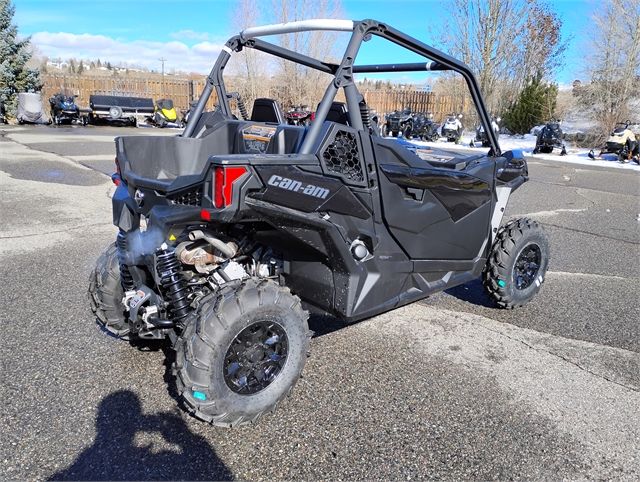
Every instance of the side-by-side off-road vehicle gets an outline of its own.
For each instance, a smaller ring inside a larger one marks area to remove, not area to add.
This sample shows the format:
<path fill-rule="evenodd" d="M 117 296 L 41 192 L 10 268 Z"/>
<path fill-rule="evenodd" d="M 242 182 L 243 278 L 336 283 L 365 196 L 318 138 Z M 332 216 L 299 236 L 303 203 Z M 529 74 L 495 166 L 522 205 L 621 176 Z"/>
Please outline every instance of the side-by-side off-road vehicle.
<path fill-rule="evenodd" d="M 526 304 L 541 288 L 548 263 L 548 242 L 539 225 L 528 219 L 517 219 L 500 226 L 509 195 L 528 179 L 527 163 L 518 152 L 501 152 L 476 80 L 466 65 L 379 21 L 308 20 L 286 24 L 248 28 L 225 43 L 182 136 L 130 136 L 116 138 L 117 172 L 114 176 L 113 221 L 119 229 L 116 241 L 101 256 L 90 281 L 90 301 L 99 321 L 112 335 L 133 340 L 169 340 L 176 351 L 175 372 L 178 391 L 184 406 L 198 418 L 223 427 L 247 423 L 272 410 L 288 394 L 302 372 L 310 348 L 309 311 L 328 313 L 349 322 L 377 315 L 480 277 L 498 307 L 511 308 Z M 457 71 L 465 80 L 491 145 L 487 151 L 461 152 L 424 148 L 412 152 L 395 139 L 383 138 L 371 124 L 369 107 L 354 82 L 354 73 Z M 331 80 L 309 127 L 274 123 L 276 102 L 260 102 L 246 119 L 233 117 L 222 74 L 232 54 L 250 47 L 328 74 Z M 261 37 L 310 30 L 349 31 L 349 42 L 339 64 L 318 60 L 264 41 Z M 424 57 L 417 63 L 361 65 L 357 61 L 360 46 L 375 35 Z M 203 112 L 214 92 L 220 109 Z M 346 104 L 334 102 L 339 89 L 343 89 Z"/>

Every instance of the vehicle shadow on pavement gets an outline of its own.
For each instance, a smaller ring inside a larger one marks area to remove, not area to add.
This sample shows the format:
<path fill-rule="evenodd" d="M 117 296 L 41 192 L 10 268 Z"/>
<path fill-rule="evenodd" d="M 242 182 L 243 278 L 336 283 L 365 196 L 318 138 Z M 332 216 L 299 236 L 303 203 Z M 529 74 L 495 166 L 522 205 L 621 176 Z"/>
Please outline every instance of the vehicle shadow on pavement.
<path fill-rule="evenodd" d="M 486 292 L 480 279 L 476 279 L 464 284 L 445 290 L 445 293 L 454 297 L 462 301 L 468 302 L 480 306 L 490 308 L 496 308 L 496 304 L 489 296 Z"/>
<path fill-rule="evenodd" d="M 180 416 L 171 412 L 158 413 L 150 415 L 143 414 L 141 404 L 136 394 L 128 390 L 121 390 L 109 395 L 102 400 L 99 406 L 96 421 L 96 437 L 92 446 L 84 450 L 68 468 L 52 475 L 48 480 L 233 480 L 232 474 L 216 454 L 205 438 L 191 432 Z"/>

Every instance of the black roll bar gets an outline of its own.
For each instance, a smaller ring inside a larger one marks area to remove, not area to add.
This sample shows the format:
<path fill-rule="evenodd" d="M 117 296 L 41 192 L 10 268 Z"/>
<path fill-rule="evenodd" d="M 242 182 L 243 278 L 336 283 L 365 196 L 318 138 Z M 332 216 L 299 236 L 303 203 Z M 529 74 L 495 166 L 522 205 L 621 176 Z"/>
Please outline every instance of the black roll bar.
<path fill-rule="evenodd" d="M 327 88 L 317 110 L 315 119 L 312 123 L 304 139 L 300 149 L 300 153 L 311 153 L 335 96 L 340 88 L 344 89 L 347 102 L 350 124 L 357 129 L 364 129 L 358 105 L 359 95 L 353 79 L 354 73 L 397 72 L 411 72 L 452 70 L 462 75 L 466 82 L 491 146 L 491 153 L 498 157 L 501 153 L 497 138 L 491 126 L 491 120 L 481 95 L 477 80 L 467 65 L 440 51 L 381 22 L 373 20 L 352 21 L 338 20 L 308 20 L 285 24 L 247 29 L 237 36 L 231 38 L 225 45 L 209 75 L 205 87 L 188 124 L 183 133 L 183 137 L 192 137 L 195 127 L 212 92 L 216 90 L 222 112 L 227 116 L 231 114 L 222 77 L 222 73 L 232 53 L 245 48 L 252 48 L 333 75 L 334 79 Z M 255 37 L 263 35 L 274 35 L 290 32 L 316 30 L 349 31 L 353 31 L 346 50 L 339 65 L 324 62 L 264 41 Z M 372 34 L 386 39 L 429 60 L 429 62 L 393 64 L 353 65 L 362 42 L 368 39 Z"/>

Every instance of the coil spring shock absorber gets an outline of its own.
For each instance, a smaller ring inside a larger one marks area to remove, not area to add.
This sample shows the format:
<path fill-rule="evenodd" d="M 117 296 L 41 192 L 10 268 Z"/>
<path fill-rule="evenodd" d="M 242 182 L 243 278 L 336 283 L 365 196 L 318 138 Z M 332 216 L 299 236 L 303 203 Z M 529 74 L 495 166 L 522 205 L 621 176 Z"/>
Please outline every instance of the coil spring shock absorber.
<path fill-rule="evenodd" d="M 242 117 L 244 120 L 248 120 L 249 118 L 248 112 L 246 107 L 242 99 L 239 94 L 237 100 L 238 107 Z"/>
<path fill-rule="evenodd" d="M 119 269 L 122 287 L 126 291 L 130 291 L 134 289 L 134 281 L 128 266 L 127 259 L 127 242 L 126 235 L 123 231 L 119 231 L 116 240 L 117 253 L 119 265 Z"/>
<path fill-rule="evenodd" d="M 371 127 L 370 112 L 369 108 L 363 100 L 359 104 L 360 111 L 362 122 L 365 127 L 369 128 Z"/>
<path fill-rule="evenodd" d="M 169 308 L 169 312 L 170 316 L 174 322 L 178 322 L 185 318 L 189 313 L 189 302 L 187 299 L 187 284 L 183 277 L 179 273 L 180 264 L 175 255 L 174 251 L 167 248 L 165 243 L 156 252 L 156 268 L 160 279 L 160 283 L 170 303 Z"/>

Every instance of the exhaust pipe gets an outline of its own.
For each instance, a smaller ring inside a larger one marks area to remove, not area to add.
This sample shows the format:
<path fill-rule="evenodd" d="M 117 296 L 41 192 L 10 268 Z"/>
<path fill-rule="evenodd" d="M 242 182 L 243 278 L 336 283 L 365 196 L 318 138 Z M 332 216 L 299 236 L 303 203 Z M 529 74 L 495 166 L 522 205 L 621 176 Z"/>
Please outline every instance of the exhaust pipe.
<path fill-rule="evenodd" d="M 225 243 L 222 241 L 206 234 L 200 230 L 196 230 L 189 233 L 189 239 L 192 241 L 201 240 L 205 241 L 224 255 L 229 259 L 233 258 L 237 254 L 238 248 L 233 242 Z"/>

